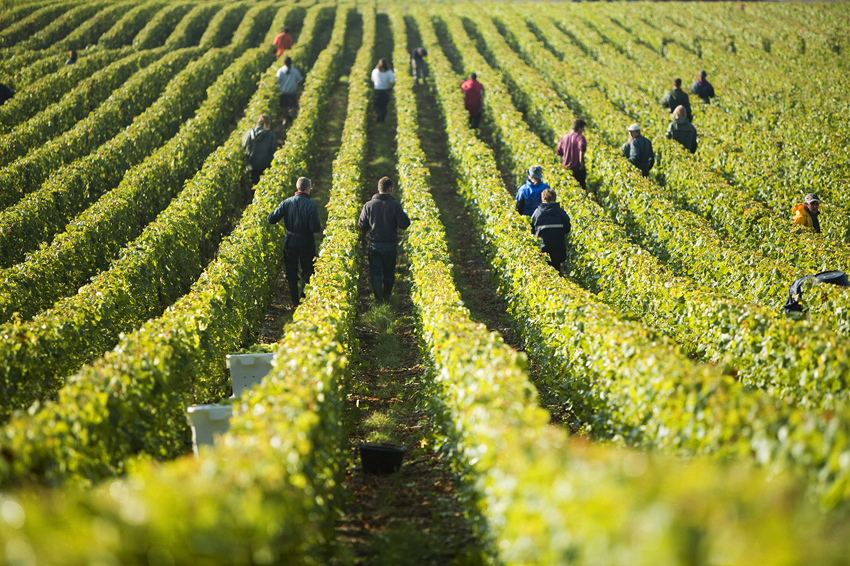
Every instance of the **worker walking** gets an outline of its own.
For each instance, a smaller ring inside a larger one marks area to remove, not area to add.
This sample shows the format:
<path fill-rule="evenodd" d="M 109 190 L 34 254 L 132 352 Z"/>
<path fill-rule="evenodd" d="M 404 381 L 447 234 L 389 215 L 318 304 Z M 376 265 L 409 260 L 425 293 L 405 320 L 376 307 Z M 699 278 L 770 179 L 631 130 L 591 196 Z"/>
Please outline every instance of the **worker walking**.
<path fill-rule="evenodd" d="M 371 77 L 374 87 L 373 103 L 375 107 L 377 115 L 377 122 L 383 122 L 386 116 L 391 92 L 395 82 L 394 72 L 389 67 L 388 61 L 381 57 L 376 68 L 371 72 Z"/>
<path fill-rule="evenodd" d="M 272 45 L 275 49 L 275 56 L 279 57 L 286 51 L 292 48 L 294 41 L 293 37 L 290 35 L 290 31 L 288 27 L 285 27 L 282 33 L 277 34 L 273 40 Z"/>
<path fill-rule="evenodd" d="M 270 166 L 277 147 L 276 136 L 271 129 L 271 119 L 269 115 L 263 113 L 258 119 L 255 127 L 247 131 L 243 136 L 241 144 L 246 153 L 249 168 L 251 175 L 252 185 L 257 185 L 263 172 Z"/>
<path fill-rule="evenodd" d="M 715 97 L 715 92 L 713 87 L 706 78 L 707 74 L 705 70 L 700 70 L 699 77 L 692 85 L 691 92 L 701 98 L 704 103 L 710 104 L 710 99 Z"/>
<path fill-rule="evenodd" d="M 684 106 L 679 105 L 673 113 L 672 118 L 665 135 L 667 139 L 673 139 L 679 143 L 692 154 L 697 150 L 697 133 L 696 129 L 687 119 L 685 115 L 686 112 Z"/>
<path fill-rule="evenodd" d="M 580 119 L 576 119 L 573 124 L 570 132 L 562 136 L 557 147 L 557 154 L 562 157 L 562 166 L 570 170 L 577 181 L 583 190 L 587 191 L 587 187 L 586 183 L 587 173 L 585 165 L 585 158 L 587 147 L 587 143 L 583 134 L 586 128 L 586 124 L 584 120 Z"/>
<path fill-rule="evenodd" d="M 543 170 L 541 166 L 537 165 L 533 165 L 528 170 L 528 176 L 526 181 L 518 190 L 516 194 L 516 209 L 522 215 L 531 217 L 542 201 L 542 192 L 550 187 L 546 184 L 542 182 Z"/>
<path fill-rule="evenodd" d="M 303 77 L 299 71 L 292 66 L 292 60 L 288 55 L 284 60 L 284 65 L 276 72 L 276 81 L 280 96 L 280 108 L 284 125 L 289 120 L 292 110 L 297 108 L 297 92 L 298 84 L 303 81 Z"/>
<path fill-rule="evenodd" d="M 397 253 L 398 230 L 410 227 L 410 219 L 396 200 L 392 197 L 393 181 L 388 177 L 384 177 L 378 181 L 378 192 L 363 206 L 358 222 L 358 227 L 363 233 L 371 232 L 368 250 L 370 280 L 372 285 L 376 304 L 382 304 L 390 298 L 394 284 Z"/>
<path fill-rule="evenodd" d="M 794 223 L 808 228 L 812 228 L 817 235 L 821 233 L 818 216 L 819 216 L 819 207 L 820 201 L 817 195 L 813 193 L 809 193 L 804 197 L 804 202 L 796 205 L 792 211 L 794 214 Z"/>
<path fill-rule="evenodd" d="M 629 139 L 622 147 L 622 152 L 629 162 L 639 169 L 644 177 L 648 177 L 650 171 L 654 164 L 654 152 L 650 140 L 641 135 L 640 125 L 636 124 L 632 124 L 627 128 L 630 135 Z"/>
<path fill-rule="evenodd" d="M 416 85 L 421 78 L 424 83 L 428 73 L 427 66 L 424 59 L 428 54 L 426 48 L 418 47 L 411 51 L 411 72 Z"/>
<path fill-rule="evenodd" d="M 471 128 L 477 129 L 479 125 L 483 108 L 483 98 L 485 90 L 482 84 L 478 82 L 476 73 L 471 73 L 468 79 L 461 84 L 461 89 L 464 94 L 465 107 L 469 114 L 469 124 Z"/>
<path fill-rule="evenodd" d="M 549 255 L 549 263 L 561 276 L 561 267 L 566 258 L 566 251 L 565 236 L 571 232 L 571 223 L 568 215 L 557 202 L 557 195 L 553 189 L 545 189 L 542 193 L 542 202 L 532 215 L 532 233 L 541 240 L 541 250 Z"/>
<path fill-rule="evenodd" d="M 680 105 L 684 106 L 687 113 L 687 117 L 688 121 L 692 121 L 692 112 L 688 94 L 681 88 L 682 81 L 679 77 L 674 80 L 674 88 L 663 96 L 661 103 L 661 105 L 669 109 L 671 113 Z"/>
<path fill-rule="evenodd" d="M 319 220 L 317 207 L 310 197 L 312 186 L 310 178 L 302 177 L 297 180 L 295 195 L 283 201 L 267 218 L 269 224 L 276 224 L 283 219 L 286 232 L 284 247 L 284 266 L 293 306 L 297 307 L 304 296 L 304 289 L 308 284 L 314 272 L 314 265 L 316 254 L 314 235 L 322 230 Z M 301 269 L 300 279 L 302 283 L 299 287 L 299 264 Z"/>

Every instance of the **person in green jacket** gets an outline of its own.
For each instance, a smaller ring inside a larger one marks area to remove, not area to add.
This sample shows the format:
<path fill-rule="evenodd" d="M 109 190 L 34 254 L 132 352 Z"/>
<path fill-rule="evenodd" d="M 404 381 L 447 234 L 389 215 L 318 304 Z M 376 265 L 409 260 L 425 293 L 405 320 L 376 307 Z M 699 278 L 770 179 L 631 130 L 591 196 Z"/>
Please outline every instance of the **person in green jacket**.
<path fill-rule="evenodd" d="M 682 82 L 680 78 L 676 78 L 673 84 L 674 88 L 665 94 L 661 101 L 661 105 L 666 108 L 668 108 L 671 113 L 680 105 L 684 106 L 687 113 L 686 116 L 689 122 L 691 121 L 693 116 L 692 114 L 689 96 L 681 87 Z"/>
<path fill-rule="evenodd" d="M 671 121 L 666 132 L 666 138 L 675 140 L 691 153 L 695 153 L 697 146 L 697 132 L 694 126 L 687 120 L 685 106 L 679 105 L 673 112 Z"/>

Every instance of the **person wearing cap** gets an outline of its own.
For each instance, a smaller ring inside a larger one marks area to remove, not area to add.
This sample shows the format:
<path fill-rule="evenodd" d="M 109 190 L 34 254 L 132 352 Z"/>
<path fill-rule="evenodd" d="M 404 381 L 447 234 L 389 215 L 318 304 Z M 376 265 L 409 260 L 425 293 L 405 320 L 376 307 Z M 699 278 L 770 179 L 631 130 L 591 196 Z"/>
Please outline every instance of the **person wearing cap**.
<path fill-rule="evenodd" d="M 518 190 L 516 194 L 516 209 L 520 214 L 531 217 L 542 201 L 542 195 L 543 191 L 550 188 L 548 185 L 542 182 L 543 170 L 541 166 L 537 165 L 532 165 L 528 171 L 528 177 L 526 181 Z"/>
<path fill-rule="evenodd" d="M 697 132 L 695 127 L 686 119 L 684 106 L 679 105 L 675 110 L 670 123 L 666 132 L 666 138 L 675 140 L 691 153 L 695 153 L 697 146 Z"/>
<path fill-rule="evenodd" d="M 688 122 L 692 120 L 692 112 L 688 94 L 681 88 L 682 82 L 680 78 L 676 78 L 673 83 L 674 87 L 672 90 L 665 94 L 661 101 L 661 105 L 669 109 L 670 113 L 674 113 L 676 106 L 677 108 L 680 104 L 686 108 Z"/>
<path fill-rule="evenodd" d="M 570 170 L 577 181 L 583 190 L 587 191 L 587 187 L 586 183 L 587 173 L 585 165 L 585 158 L 587 147 L 587 143 L 583 134 L 586 127 L 585 121 L 581 119 L 576 119 L 573 124 L 570 132 L 561 137 L 556 150 L 558 155 L 562 157 L 562 166 Z"/>
<path fill-rule="evenodd" d="M 376 304 L 381 304 L 390 298 L 394 284 L 397 255 L 398 229 L 405 230 L 412 223 L 400 204 L 392 197 L 393 187 L 393 180 L 385 176 L 378 181 L 378 192 L 363 206 L 358 221 L 358 228 L 362 233 L 370 232 L 370 240 L 368 248 L 369 271 Z"/>
<path fill-rule="evenodd" d="M 561 276 L 561 267 L 567 256 L 566 250 L 565 237 L 571 230 L 571 223 L 568 215 L 557 202 L 557 195 L 553 189 L 545 189 L 542 193 L 542 202 L 532 215 L 532 233 L 541 240 L 541 251 L 548 254 L 550 259 L 549 263 Z"/>
<path fill-rule="evenodd" d="M 692 85 L 691 92 L 701 98 L 704 103 L 710 104 L 710 99 L 716 96 L 713 86 L 706 80 L 707 74 L 705 70 L 700 70 L 699 77 Z"/>
<path fill-rule="evenodd" d="M 420 77 L 424 83 L 428 73 L 427 74 L 428 69 L 424 59 L 428 54 L 426 49 L 422 47 L 417 47 L 411 51 L 411 72 L 414 79 L 414 84 L 418 84 Z"/>
<path fill-rule="evenodd" d="M 644 177 L 648 177 L 650 171 L 654 164 L 654 152 L 650 140 L 641 135 L 640 125 L 633 124 L 628 127 L 630 138 L 621 148 L 624 155 L 628 160 L 632 164 L 639 169 Z"/>
<path fill-rule="evenodd" d="M 297 307 L 304 294 L 304 290 L 314 272 L 314 265 L 316 254 L 314 235 L 322 230 L 319 220 L 317 206 L 310 198 L 312 184 L 310 178 L 302 177 L 297 180 L 295 194 L 281 203 L 266 219 L 271 224 L 276 224 L 283 219 L 286 232 L 283 254 L 285 272 L 291 296 L 293 306 Z M 301 270 L 302 287 L 299 287 L 299 263 Z"/>
<path fill-rule="evenodd" d="M 817 195 L 813 193 L 809 193 L 804 197 L 804 202 L 798 204 L 793 208 L 794 218 L 794 223 L 808 228 L 812 228 L 814 232 L 820 234 L 821 232 L 818 218 L 819 214 L 819 207 L 820 201 Z"/>

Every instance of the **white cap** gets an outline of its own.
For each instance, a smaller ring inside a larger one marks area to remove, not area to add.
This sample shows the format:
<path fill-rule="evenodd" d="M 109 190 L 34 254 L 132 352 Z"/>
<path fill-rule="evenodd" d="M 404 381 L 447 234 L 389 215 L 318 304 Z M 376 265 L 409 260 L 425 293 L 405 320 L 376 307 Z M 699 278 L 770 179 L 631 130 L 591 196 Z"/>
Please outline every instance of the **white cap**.
<path fill-rule="evenodd" d="M 632 124 L 628 127 L 628 131 L 631 132 L 640 131 L 640 127 L 639 125 L 635 123 L 636 124 Z"/>

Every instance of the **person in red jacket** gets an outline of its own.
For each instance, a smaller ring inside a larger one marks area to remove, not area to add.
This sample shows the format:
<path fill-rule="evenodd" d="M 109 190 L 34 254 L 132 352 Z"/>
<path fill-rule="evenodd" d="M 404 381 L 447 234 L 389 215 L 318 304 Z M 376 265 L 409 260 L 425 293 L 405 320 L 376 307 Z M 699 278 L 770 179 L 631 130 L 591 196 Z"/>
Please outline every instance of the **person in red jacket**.
<path fill-rule="evenodd" d="M 586 139 L 583 134 L 586 127 L 585 121 L 581 119 L 576 119 L 573 124 L 571 132 L 564 135 L 560 140 L 556 150 L 557 154 L 562 157 L 562 167 L 570 169 L 574 177 L 578 182 L 583 190 L 587 191 L 586 178 L 587 180 L 587 173 L 585 163 L 585 158 L 587 150 L 587 144 Z"/>
<path fill-rule="evenodd" d="M 294 41 L 292 37 L 289 33 L 289 28 L 285 27 L 282 33 L 277 34 L 272 43 L 272 45 L 275 49 L 275 56 L 280 57 L 283 52 L 292 48 Z"/>
<path fill-rule="evenodd" d="M 469 114 L 469 124 L 474 129 L 478 128 L 481 117 L 483 106 L 484 87 L 481 83 L 477 81 L 477 77 L 476 73 L 471 73 L 470 77 L 462 83 L 461 88 L 464 93 L 465 103 L 465 107 Z"/>

